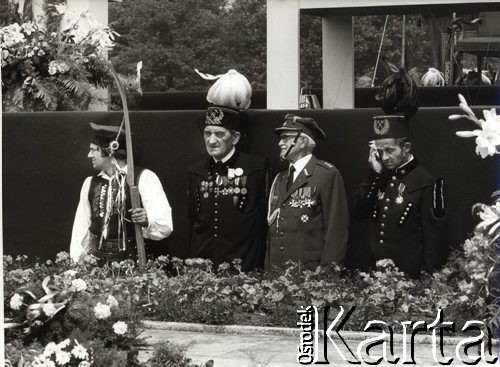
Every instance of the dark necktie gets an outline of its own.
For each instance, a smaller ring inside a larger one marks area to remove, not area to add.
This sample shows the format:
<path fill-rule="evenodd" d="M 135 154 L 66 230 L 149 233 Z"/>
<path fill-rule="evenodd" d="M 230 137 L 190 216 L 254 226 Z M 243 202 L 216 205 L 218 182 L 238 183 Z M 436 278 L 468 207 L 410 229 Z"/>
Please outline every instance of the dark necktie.
<path fill-rule="evenodd" d="M 294 165 L 291 165 L 289 168 L 289 170 L 287 180 L 287 191 L 289 190 L 292 185 L 293 181 L 293 177 L 295 169 Z"/>

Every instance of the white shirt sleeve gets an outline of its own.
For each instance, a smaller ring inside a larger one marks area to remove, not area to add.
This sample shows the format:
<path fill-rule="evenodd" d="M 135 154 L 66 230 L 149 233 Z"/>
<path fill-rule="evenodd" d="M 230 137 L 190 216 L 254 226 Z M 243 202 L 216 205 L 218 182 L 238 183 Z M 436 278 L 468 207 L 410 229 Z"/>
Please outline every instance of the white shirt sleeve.
<path fill-rule="evenodd" d="M 70 255 L 74 262 L 78 261 L 80 257 L 88 251 L 88 234 L 91 221 L 91 210 L 88 195 L 92 177 L 87 177 L 83 184 L 81 190 L 79 203 L 76 212 L 72 232 L 72 236 L 70 246 Z"/>
<path fill-rule="evenodd" d="M 165 238 L 171 234 L 173 230 L 173 226 L 171 208 L 158 176 L 153 172 L 151 170 L 145 169 L 141 174 L 139 178 L 138 187 L 143 207 L 146 211 L 148 219 L 148 227 L 142 229 L 144 238 L 155 240 L 160 240 Z"/>

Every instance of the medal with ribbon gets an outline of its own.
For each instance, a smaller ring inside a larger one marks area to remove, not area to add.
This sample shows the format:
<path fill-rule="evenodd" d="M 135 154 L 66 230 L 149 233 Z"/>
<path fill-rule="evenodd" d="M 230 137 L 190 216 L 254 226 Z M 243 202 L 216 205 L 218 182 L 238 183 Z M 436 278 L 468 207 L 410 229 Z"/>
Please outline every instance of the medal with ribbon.
<path fill-rule="evenodd" d="M 404 200 L 402 195 L 406 188 L 406 186 L 404 183 L 400 183 L 398 187 L 398 195 L 395 200 L 396 204 L 400 205 L 402 204 Z"/>

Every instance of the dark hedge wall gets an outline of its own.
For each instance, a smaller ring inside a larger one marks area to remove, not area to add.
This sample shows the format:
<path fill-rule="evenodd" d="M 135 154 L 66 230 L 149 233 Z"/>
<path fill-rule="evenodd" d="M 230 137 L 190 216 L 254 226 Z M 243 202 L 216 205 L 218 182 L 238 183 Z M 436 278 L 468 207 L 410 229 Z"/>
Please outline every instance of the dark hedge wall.
<path fill-rule="evenodd" d="M 27 254 L 51 259 L 58 251 L 68 250 L 72 224 L 82 182 L 85 177 L 93 173 L 87 158 L 89 139 L 88 122 L 105 123 L 117 123 L 122 119 L 119 112 L 52 112 L 48 113 L 3 113 L 3 192 L 4 254 Z M 465 121 L 449 121 L 446 116 L 458 112 L 458 108 L 421 108 L 412 121 L 413 151 L 421 162 L 432 172 L 445 178 L 448 189 L 451 243 L 455 246 L 464 240 L 476 222 L 471 215 L 471 205 L 477 202 L 489 202 L 491 194 L 497 186 L 497 157 L 481 160 L 474 152 L 474 139 L 462 139 L 455 136 L 454 131 L 474 129 L 473 123 Z M 167 240 L 149 246 L 149 251 L 157 254 L 169 252 L 174 256 L 185 257 L 187 253 L 186 169 L 188 165 L 205 156 L 204 144 L 196 124 L 204 115 L 203 110 L 193 111 L 166 111 L 132 112 L 131 117 L 137 163 L 153 170 L 159 175 L 173 209 L 174 234 Z M 298 115 L 314 117 L 327 134 L 327 141 L 318 143 L 316 155 L 335 164 L 343 174 L 348 196 L 352 193 L 368 172 L 367 158 L 368 148 L 367 143 L 372 126 L 371 117 L 381 112 L 376 109 L 296 111 Z M 279 162 L 276 136 L 272 130 L 282 123 L 283 118 L 289 111 L 267 110 L 249 110 L 250 130 L 247 142 L 251 153 L 269 157 L 275 172 L 284 166 Z M 365 233 L 366 223 L 354 220 L 351 224 L 351 235 L 348 257 L 348 264 L 365 267 L 368 263 Z"/>

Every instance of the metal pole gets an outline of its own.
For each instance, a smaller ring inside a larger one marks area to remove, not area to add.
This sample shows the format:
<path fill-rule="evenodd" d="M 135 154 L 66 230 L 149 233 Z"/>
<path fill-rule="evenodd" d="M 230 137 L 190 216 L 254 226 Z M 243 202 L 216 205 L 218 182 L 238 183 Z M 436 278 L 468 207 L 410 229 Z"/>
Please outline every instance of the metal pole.
<path fill-rule="evenodd" d="M 372 80 L 371 87 L 374 87 L 374 83 L 376 78 L 376 75 L 377 71 L 383 43 L 387 25 L 388 21 L 389 15 L 386 15 L 385 21 L 382 34 L 381 41 L 379 47 L 376 63 Z"/>
<path fill-rule="evenodd" d="M 403 15 L 402 22 L 402 34 L 401 61 L 401 67 L 404 68 L 405 68 L 405 63 L 406 37 L 406 15 Z"/>

